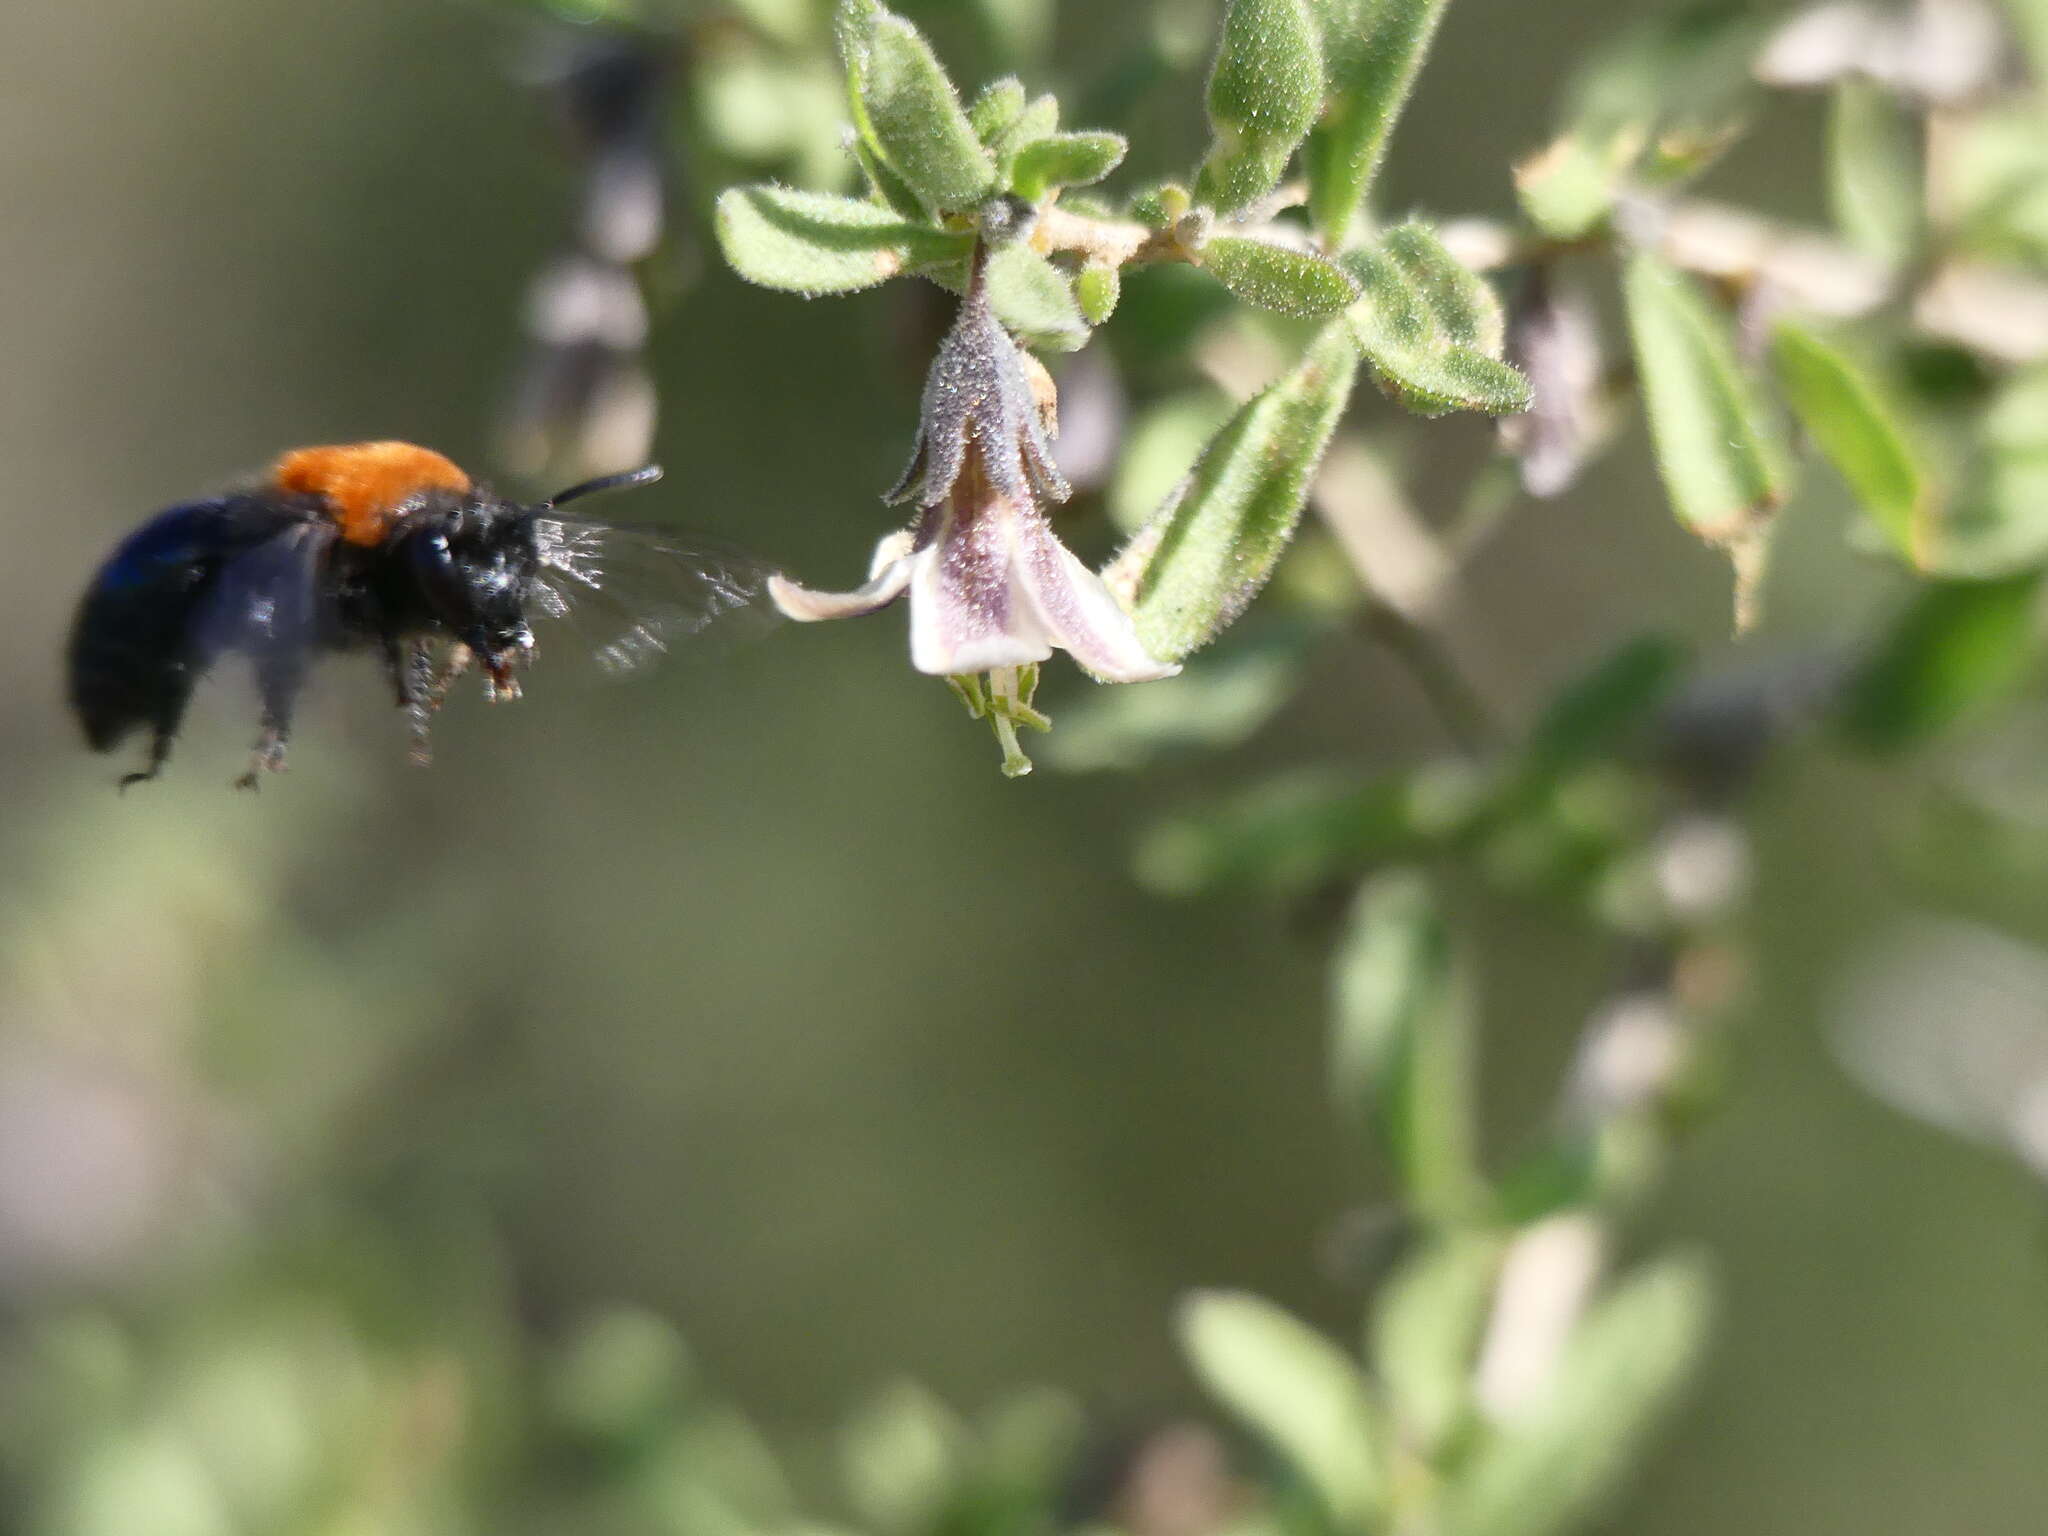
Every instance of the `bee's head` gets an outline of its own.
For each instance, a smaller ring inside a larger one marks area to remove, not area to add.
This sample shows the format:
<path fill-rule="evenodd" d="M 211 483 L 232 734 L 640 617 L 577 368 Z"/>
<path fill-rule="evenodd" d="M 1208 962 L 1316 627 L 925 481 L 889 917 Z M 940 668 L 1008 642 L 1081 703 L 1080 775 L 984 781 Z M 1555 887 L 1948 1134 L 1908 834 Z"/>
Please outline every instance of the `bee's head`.
<path fill-rule="evenodd" d="M 532 647 L 533 637 L 527 622 L 526 599 L 540 562 L 533 511 L 514 504 L 476 496 L 452 497 L 412 519 L 403 539 L 403 560 L 425 609 L 437 623 L 494 669 Z"/>

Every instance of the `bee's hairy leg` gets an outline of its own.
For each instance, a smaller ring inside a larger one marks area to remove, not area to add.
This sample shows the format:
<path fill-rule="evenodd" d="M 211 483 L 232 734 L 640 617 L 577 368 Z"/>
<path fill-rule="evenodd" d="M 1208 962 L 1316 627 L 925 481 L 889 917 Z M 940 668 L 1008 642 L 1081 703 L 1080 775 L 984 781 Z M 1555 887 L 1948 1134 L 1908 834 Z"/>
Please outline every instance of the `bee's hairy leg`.
<path fill-rule="evenodd" d="M 411 727 L 411 761 L 418 766 L 429 766 L 432 756 L 430 737 L 432 719 L 443 703 L 450 687 L 470 667 L 474 652 L 461 642 L 452 643 L 437 666 L 426 641 L 415 641 L 409 658 L 411 693 L 405 700 Z"/>
<path fill-rule="evenodd" d="M 293 708 L 305 677 L 304 657 L 295 652 L 259 657 L 256 672 L 262 708 L 260 733 L 252 750 L 247 770 L 233 782 L 236 789 L 258 790 L 262 775 L 285 771 Z"/>

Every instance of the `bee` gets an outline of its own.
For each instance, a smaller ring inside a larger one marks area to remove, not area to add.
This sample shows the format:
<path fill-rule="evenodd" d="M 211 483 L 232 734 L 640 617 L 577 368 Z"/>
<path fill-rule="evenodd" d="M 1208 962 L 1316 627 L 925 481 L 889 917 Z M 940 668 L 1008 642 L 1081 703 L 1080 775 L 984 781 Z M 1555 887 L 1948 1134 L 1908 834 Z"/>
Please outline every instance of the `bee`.
<path fill-rule="evenodd" d="M 68 699 L 93 750 L 108 752 L 139 731 L 149 733 L 147 763 L 120 781 L 123 788 L 161 773 L 197 682 L 221 659 L 237 654 L 250 662 L 260 705 L 260 733 L 237 787 L 255 789 L 264 774 L 283 770 L 295 705 L 313 662 L 328 652 L 375 651 L 409 723 L 414 762 L 430 761 L 430 724 L 454 681 L 475 666 L 492 701 L 520 697 L 519 675 L 535 658 L 534 619 L 578 620 L 588 605 L 609 609 L 614 633 L 591 646 L 598 664 L 614 672 L 636 666 L 721 615 L 754 604 L 766 572 L 745 556 L 658 530 L 598 522 L 563 513 L 563 507 L 598 493 L 652 484 L 662 473 L 656 465 L 578 484 L 536 505 L 521 505 L 491 492 L 438 452 L 390 441 L 296 449 L 281 456 L 257 486 L 161 510 L 117 545 L 95 574 L 77 609 L 68 647 Z"/>

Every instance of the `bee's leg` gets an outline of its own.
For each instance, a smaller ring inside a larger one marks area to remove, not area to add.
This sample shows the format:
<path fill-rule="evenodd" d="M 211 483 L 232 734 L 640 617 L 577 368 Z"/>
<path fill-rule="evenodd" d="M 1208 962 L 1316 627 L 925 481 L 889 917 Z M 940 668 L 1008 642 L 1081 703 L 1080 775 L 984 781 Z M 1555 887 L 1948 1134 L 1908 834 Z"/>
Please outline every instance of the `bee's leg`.
<path fill-rule="evenodd" d="M 262 774 L 284 771 L 286 764 L 286 748 L 290 732 L 292 712 L 306 673 L 302 657 L 271 656 L 258 659 L 257 680 L 262 707 L 261 730 L 253 748 L 247 770 L 233 782 L 236 789 L 257 790 Z"/>
<path fill-rule="evenodd" d="M 123 792 L 133 784 L 150 781 L 159 776 L 170 754 L 173 741 L 178 732 L 192 691 L 188 682 L 171 688 L 159 699 L 151 727 L 152 736 L 148 758 L 144 769 L 122 776 L 118 788 Z"/>
<path fill-rule="evenodd" d="M 451 645 L 437 667 L 426 642 L 415 642 L 409 661 L 411 694 L 406 703 L 410 718 L 412 737 L 411 761 L 417 766 L 426 766 L 431 763 L 430 728 L 433 717 L 441 707 L 449 688 L 468 668 L 474 656 L 470 648 L 458 642 Z"/>
<path fill-rule="evenodd" d="M 170 753 L 174 732 L 158 727 L 153 732 L 148 759 L 144 769 L 124 775 L 118 782 L 118 789 L 123 792 L 132 785 L 152 780 L 159 776 Z"/>

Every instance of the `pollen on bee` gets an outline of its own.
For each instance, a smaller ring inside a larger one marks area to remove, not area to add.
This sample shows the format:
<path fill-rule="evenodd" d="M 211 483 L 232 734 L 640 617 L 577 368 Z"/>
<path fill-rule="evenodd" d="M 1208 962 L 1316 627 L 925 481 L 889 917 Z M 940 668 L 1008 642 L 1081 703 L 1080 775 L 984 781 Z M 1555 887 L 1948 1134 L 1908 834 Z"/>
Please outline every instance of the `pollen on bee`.
<path fill-rule="evenodd" d="M 283 455 L 272 469 L 272 484 L 278 491 L 320 497 L 347 543 L 373 547 L 383 539 L 400 507 L 424 490 L 440 490 L 461 493 L 473 488 L 469 476 L 443 454 L 399 440 L 302 448 Z"/>

